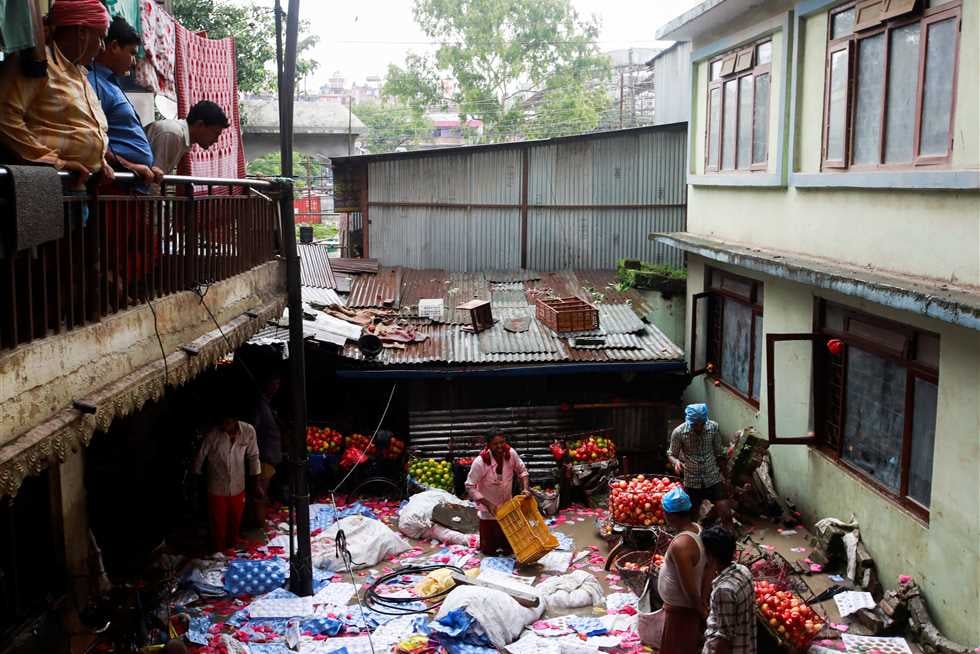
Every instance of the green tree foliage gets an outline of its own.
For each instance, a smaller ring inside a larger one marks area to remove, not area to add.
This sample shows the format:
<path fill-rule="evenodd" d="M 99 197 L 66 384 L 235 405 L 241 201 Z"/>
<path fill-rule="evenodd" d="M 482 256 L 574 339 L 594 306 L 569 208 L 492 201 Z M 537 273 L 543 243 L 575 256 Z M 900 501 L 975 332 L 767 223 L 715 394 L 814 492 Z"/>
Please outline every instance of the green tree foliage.
<path fill-rule="evenodd" d="M 322 176 L 326 174 L 326 165 L 315 158 L 296 154 L 293 165 L 294 179 L 294 187 L 298 190 L 305 189 L 307 185 L 307 178 L 308 172 L 313 181 L 313 189 L 323 185 Z M 270 177 L 277 177 L 281 175 L 281 157 L 279 152 L 273 152 L 248 162 L 247 167 L 247 174 L 251 176 Z"/>
<path fill-rule="evenodd" d="M 275 18 L 273 9 L 255 3 L 239 4 L 226 0 L 173 0 L 173 14 L 177 21 L 192 31 L 206 31 L 210 38 L 218 39 L 230 36 L 235 38 L 239 90 L 246 93 L 276 92 L 275 58 L 276 54 L 275 29 Z M 297 89 L 302 80 L 316 70 L 319 63 L 299 55 L 317 44 L 320 37 L 302 34 L 298 41 L 297 72 Z M 304 20 L 300 27 L 301 33 L 305 33 L 309 26 Z"/>
<path fill-rule="evenodd" d="M 606 100 L 601 87 L 611 73 L 608 59 L 600 54 L 594 43 L 599 31 L 596 19 L 582 19 L 567 0 L 415 0 L 413 16 L 424 32 L 440 44 L 433 58 L 410 54 L 404 67 L 390 65 L 384 91 L 419 110 L 457 105 L 461 114 L 479 117 L 484 121 L 486 137 L 496 141 L 524 135 L 552 136 L 596 129 Z M 455 79 L 457 90 L 447 97 L 440 80 Z"/>
<path fill-rule="evenodd" d="M 387 103 L 362 103 L 354 106 L 353 112 L 368 128 L 367 133 L 361 136 L 360 140 L 369 153 L 395 152 L 399 147 L 409 148 L 421 142 L 432 130 L 432 124 L 417 107 L 412 107 L 407 104 L 386 102 Z"/>

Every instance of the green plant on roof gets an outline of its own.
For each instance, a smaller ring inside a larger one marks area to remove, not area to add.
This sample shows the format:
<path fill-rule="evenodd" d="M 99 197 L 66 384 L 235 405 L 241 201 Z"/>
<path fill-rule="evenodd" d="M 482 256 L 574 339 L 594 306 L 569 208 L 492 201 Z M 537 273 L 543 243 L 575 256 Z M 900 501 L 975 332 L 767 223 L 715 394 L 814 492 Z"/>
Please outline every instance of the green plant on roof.
<path fill-rule="evenodd" d="M 687 278 L 687 270 L 664 264 L 654 264 L 632 259 L 623 259 L 618 262 L 618 274 L 619 282 L 616 287 L 622 291 L 632 288 L 661 288 L 664 284 L 684 282 Z"/>

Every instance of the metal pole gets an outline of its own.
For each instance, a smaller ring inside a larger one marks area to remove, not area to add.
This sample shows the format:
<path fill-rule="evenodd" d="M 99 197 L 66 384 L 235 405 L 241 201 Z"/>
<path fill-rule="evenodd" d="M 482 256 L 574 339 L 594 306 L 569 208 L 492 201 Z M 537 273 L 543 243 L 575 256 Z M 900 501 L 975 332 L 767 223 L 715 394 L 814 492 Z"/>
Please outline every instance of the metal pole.
<path fill-rule="evenodd" d="M 293 114 L 298 28 L 299 0 L 289 0 L 286 21 L 285 52 L 281 67 L 280 90 L 280 122 L 282 185 L 281 209 L 287 270 L 287 286 L 290 336 L 289 349 L 292 410 L 292 422 L 289 443 L 291 476 L 294 490 L 292 500 L 295 512 L 297 547 L 295 556 L 290 559 L 290 590 L 300 596 L 313 595 L 309 510 L 309 495 L 307 473 L 308 455 L 305 437 L 307 407 L 306 402 L 305 362 L 300 267 L 296 244 L 293 185 Z"/>

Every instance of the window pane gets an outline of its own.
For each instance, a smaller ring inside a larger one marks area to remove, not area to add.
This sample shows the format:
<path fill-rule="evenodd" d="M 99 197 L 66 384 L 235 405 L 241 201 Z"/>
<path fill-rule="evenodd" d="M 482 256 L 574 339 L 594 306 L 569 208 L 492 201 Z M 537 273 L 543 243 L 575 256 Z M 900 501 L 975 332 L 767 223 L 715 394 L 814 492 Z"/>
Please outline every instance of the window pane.
<path fill-rule="evenodd" d="M 855 17 L 855 10 L 853 7 L 834 15 L 832 21 L 831 38 L 835 39 L 843 37 L 851 33 L 853 29 Z"/>
<path fill-rule="evenodd" d="M 734 169 L 735 157 L 737 98 L 738 84 L 737 80 L 732 80 L 725 83 L 724 88 L 724 121 L 723 126 L 722 169 Z"/>
<path fill-rule="evenodd" d="M 771 42 L 766 42 L 758 45 L 756 52 L 756 65 L 763 65 L 771 62 L 772 46 Z"/>
<path fill-rule="evenodd" d="M 957 19 L 949 19 L 930 25 L 928 29 L 925 71 L 923 107 L 921 120 L 920 155 L 945 155 L 948 149 L 950 120 L 953 92 L 953 72 L 955 64 L 955 47 L 957 32 Z"/>
<path fill-rule="evenodd" d="M 720 88 L 715 88 L 710 91 L 709 100 L 709 133 L 708 156 L 708 165 L 714 167 L 718 167 L 718 162 L 720 131 L 721 113 Z"/>
<path fill-rule="evenodd" d="M 764 346 L 762 335 L 763 331 L 762 316 L 754 316 L 754 332 L 755 348 L 753 366 L 753 387 L 751 397 L 758 400 L 760 396 L 761 380 L 764 373 L 761 364 L 761 360 L 762 350 Z"/>
<path fill-rule="evenodd" d="M 905 354 L 908 338 L 905 333 L 884 327 L 855 318 L 851 318 L 847 325 L 847 331 L 881 347 L 889 350 L 893 353 L 900 356 Z"/>
<path fill-rule="evenodd" d="M 718 60 L 711 64 L 711 72 L 710 79 L 713 81 L 718 79 L 721 77 L 721 73 L 722 61 Z"/>
<path fill-rule="evenodd" d="M 885 163 L 910 162 L 913 158 L 913 144 L 916 115 L 916 95 L 918 76 L 920 25 L 917 23 L 892 30 L 890 37 L 889 71 L 888 98 L 886 121 Z"/>
<path fill-rule="evenodd" d="M 879 35 L 859 41 L 858 48 L 856 104 L 853 131 L 854 136 L 853 153 L 853 161 L 857 164 L 879 164 L 880 137 L 883 96 L 884 62 L 884 34 Z"/>
<path fill-rule="evenodd" d="M 754 102 L 755 108 L 753 130 L 753 150 L 752 159 L 753 163 L 763 163 L 767 161 L 768 149 L 767 137 L 769 122 L 768 112 L 769 108 L 769 93 L 770 89 L 769 74 L 755 77 L 755 87 Z"/>
<path fill-rule="evenodd" d="M 928 507 L 930 503 L 934 442 L 935 433 L 938 389 L 937 385 L 920 378 L 916 378 L 914 389 L 914 407 L 912 433 L 911 458 L 909 472 L 909 486 L 908 493 L 910 497 L 924 506 Z"/>
<path fill-rule="evenodd" d="M 844 49 L 833 53 L 831 57 L 830 86 L 830 95 L 828 105 L 828 138 L 826 159 L 834 161 L 842 161 L 844 157 L 847 78 L 848 74 L 848 51 Z"/>
<path fill-rule="evenodd" d="M 753 317 L 750 307 L 730 299 L 725 299 L 723 311 L 723 342 L 721 368 L 721 377 L 725 382 L 745 395 L 749 395 L 749 388 L 750 342 Z"/>
<path fill-rule="evenodd" d="M 917 354 L 916 359 L 918 362 L 932 367 L 938 370 L 939 364 L 940 341 L 938 337 L 927 334 L 917 334 L 916 339 Z"/>
<path fill-rule="evenodd" d="M 845 418 L 842 454 L 843 459 L 883 485 L 896 492 L 900 491 L 902 440 L 903 436 L 906 372 L 903 367 L 892 361 L 852 346 L 847 349 L 848 358 L 846 376 Z"/>
<path fill-rule="evenodd" d="M 747 301 L 751 301 L 752 281 L 744 281 L 740 278 L 735 277 L 728 275 L 723 275 L 721 278 L 721 287 L 739 295 Z"/>
<path fill-rule="evenodd" d="M 738 127 L 738 168 L 750 168 L 753 108 L 753 79 L 752 75 L 746 75 L 739 80 L 740 87 Z"/>

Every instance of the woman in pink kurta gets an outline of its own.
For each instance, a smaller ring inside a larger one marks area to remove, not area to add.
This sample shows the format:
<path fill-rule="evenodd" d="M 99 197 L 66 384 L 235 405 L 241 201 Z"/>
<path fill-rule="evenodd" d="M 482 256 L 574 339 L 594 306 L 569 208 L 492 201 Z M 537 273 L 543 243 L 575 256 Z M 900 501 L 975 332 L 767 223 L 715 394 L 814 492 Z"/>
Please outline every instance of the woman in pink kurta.
<path fill-rule="evenodd" d="M 486 448 L 474 460 L 465 485 L 471 498 L 478 506 L 478 514 L 480 521 L 480 549 L 483 554 L 494 555 L 499 548 L 507 554 L 511 553 L 511 547 L 495 517 L 497 509 L 512 498 L 513 479 L 516 475 L 520 480 L 524 495 L 530 495 L 528 472 L 524 463 L 515 451 L 509 446 L 505 435 L 493 429 L 488 437 Z"/>

